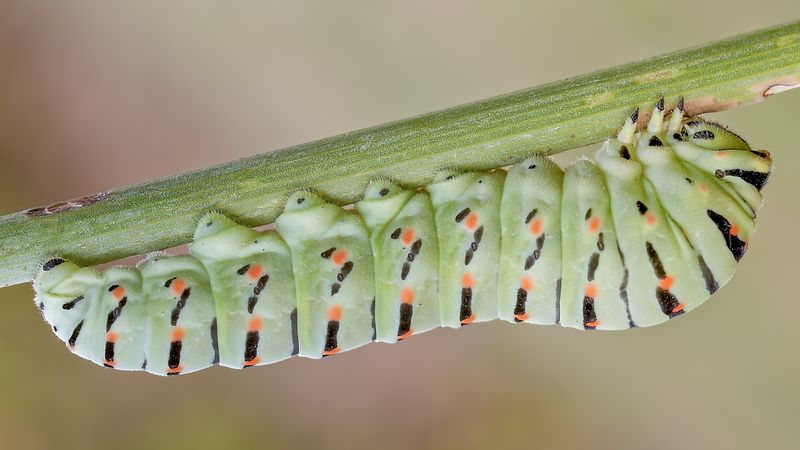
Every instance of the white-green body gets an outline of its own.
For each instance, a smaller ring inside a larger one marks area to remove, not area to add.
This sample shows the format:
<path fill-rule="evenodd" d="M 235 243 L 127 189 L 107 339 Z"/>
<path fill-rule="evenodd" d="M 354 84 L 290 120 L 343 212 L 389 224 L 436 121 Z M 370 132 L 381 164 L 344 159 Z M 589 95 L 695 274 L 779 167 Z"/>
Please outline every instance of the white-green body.
<path fill-rule="evenodd" d="M 698 306 L 731 277 L 755 230 L 755 214 L 772 165 L 768 152 L 753 151 L 742 139 L 718 125 L 697 120 L 684 121 L 679 107 L 665 123 L 663 103 L 658 104 L 645 131 L 637 133 L 637 114 L 632 115 L 615 139 L 608 140 L 593 161 L 580 160 L 564 171 L 546 158 L 533 156 L 507 171 L 443 173 L 423 190 L 407 190 L 383 179 L 372 182 L 352 210 L 328 203 L 312 192 L 298 191 L 288 198 L 285 212 L 275 221 L 275 230 L 257 232 L 218 213 L 209 213 L 199 221 L 189 256 L 152 256 L 135 269 L 113 268 L 102 274 L 57 258 L 45 262 L 35 283 L 36 301 L 55 332 L 77 354 L 104 366 L 164 375 L 190 372 L 215 364 L 238 368 L 270 363 L 295 355 L 318 358 L 349 350 L 373 341 L 393 342 L 440 326 L 455 327 L 499 318 L 506 321 L 552 324 L 587 330 L 614 330 L 658 324 Z"/>

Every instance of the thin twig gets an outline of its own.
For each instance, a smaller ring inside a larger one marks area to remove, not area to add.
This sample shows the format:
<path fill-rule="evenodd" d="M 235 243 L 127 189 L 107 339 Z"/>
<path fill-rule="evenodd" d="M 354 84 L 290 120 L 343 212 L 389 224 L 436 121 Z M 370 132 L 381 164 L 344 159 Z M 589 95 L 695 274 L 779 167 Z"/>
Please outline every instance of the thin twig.
<path fill-rule="evenodd" d="M 487 169 L 514 163 L 533 153 L 552 154 L 600 141 L 610 135 L 634 108 L 650 106 L 664 95 L 669 106 L 684 96 L 689 115 L 718 111 L 755 102 L 800 84 L 800 21 L 674 53 L 403 120 L 156 181 L 0 217 L 0 287 L 31 280 L 38 265 L 47 256 L 60 255 L 81 264 L 92 265 L 188 242 L 199 216 L 210 209 L 219 210 L 250 226 L 270 223 L 281 211 L 286 194 L 300 188 L 312 188 L 342 205 L 358 200 L 368 180 L 385 175 L 413 188 L 428 183 L 438 168 L 455 165 L 464 169 Z"/>

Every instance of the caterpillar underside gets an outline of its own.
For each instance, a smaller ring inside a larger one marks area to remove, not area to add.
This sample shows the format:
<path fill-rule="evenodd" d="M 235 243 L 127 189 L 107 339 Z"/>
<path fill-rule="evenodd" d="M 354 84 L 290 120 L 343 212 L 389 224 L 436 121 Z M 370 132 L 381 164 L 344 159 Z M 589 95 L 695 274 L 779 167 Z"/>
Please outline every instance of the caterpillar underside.
<path fill-rule="evenodd" d="M 697 119 L 684 119 L 681 103 L 666 120 L 663 99 L 655 109 L 645 130 L 637 134 L 637 112 L 628 119 L 617 137 L 606 142 L 596 155 L 596 164 L 584 159 L 563 170 L 546 158 L 534 156 L 506 171 L 442 173 L 423 190 L 404 190 L 386 179 L 373 181 L 353 210 L 346 210 L 304 190 L 291 195 L 273 230 L 260 233 L 213 212 L 199 220 L 189 256 L 153 255 L 136 268 L 111 268 L 102 274 L 56 257 L 43 264 L 35 283 L 36 303 L 55 332 L 74 353 L 106 367 L 168 375 L 191 372 L 213 365 L 241 368 L 270 363 L 296 355 L 319 359 L 375 341 L 394 342 L 439 326 L 453 327 L 500 318 L 505 321 L 554 324 L 585 330 L 617 330 L 658 324 L 696 308 L 731 277 L 754 232 L 756 211 L 762 203 L 760 192 L 771 172 L 772 162 L 768 152 L 752 150 L 742 138 L 718 125 Z"/>

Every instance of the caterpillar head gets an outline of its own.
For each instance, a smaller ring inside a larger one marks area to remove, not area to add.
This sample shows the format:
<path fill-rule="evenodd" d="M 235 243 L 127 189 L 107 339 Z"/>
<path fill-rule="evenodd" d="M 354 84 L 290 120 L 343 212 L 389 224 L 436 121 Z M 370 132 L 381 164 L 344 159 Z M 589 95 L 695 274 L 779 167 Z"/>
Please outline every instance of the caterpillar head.
<path fill-rule="evenodd" d="M 81 268 L 75 264 L 61 258 L 55 257 L 47 260 L 41 265 L 34 283 L 36 293 L 35 302 L 46 321 L 51 325 L 54 332 L 62 341 L 67 341 L 72 331 L 84 315 L 87 308 L 88 301 L 84 301 L 84 296 L 86 292 L 98 287 L 102 283 L 103 277 L 91 268 Z"/>
<path fill-rule="evenodd" d="M 668 143 L 682 160 L 688 162 L 714 177 L 719 181 L 729 185 L 743 198 L 754 212 L 762 205 L 762 197 L 760 193 L 770 176 L 773 166 L 771 155 L 766 151 L 752 150 L 746 142 L 736 134 L 720 125 L 700 119 L 692 119 L 685 124 L 681 130 L 668 137 Z"/>
<path fill-rule="evenodd" d="M 685 124 L 681 136 L 696 146 L 709 150 L 751 150 L 750 146 L 743 138 L 719 124 L 699 119 L 694 119 Z M 673 134 L 672 138 L 678 138 Z"/>

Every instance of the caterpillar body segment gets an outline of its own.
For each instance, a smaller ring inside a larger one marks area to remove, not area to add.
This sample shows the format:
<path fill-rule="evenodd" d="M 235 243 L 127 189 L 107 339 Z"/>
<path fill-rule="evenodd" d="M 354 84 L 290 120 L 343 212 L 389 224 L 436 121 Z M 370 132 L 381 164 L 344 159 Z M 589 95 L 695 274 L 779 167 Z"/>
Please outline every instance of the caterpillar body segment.
<path fill-rule="evenodd" d="M 375 308 L 376 340 L 390 343 L 440 326 L 439 293 L 439 257 L 438 252 L 439 248 L 432 204 L 428 195 L 400 188 L 389 181 L 377 180 L 369 185 L 363 199 L 354 205 L 364 219 L 369 230 L 375 273 Z"/>
<path fill-rule="evenodd" d="M 619 288 L 621 299 L 628 304 L 630 315 L 630 327 L 655 325 L 685 312 L 710 295 L 706 290 L 706 285 L 696 252 L 688 245 L 682 231 L 662 207 L 658 195 L 644 176 L 644 168 L 633 153 L 636 148 L 631 142 L 617 139 L 608 140 L 596 156 L 598 167 L 603 174 L 610 200 L 615 230 L 626 230 L 615 234 L 623 268 L 623 281 Z"/>
<path fill-rule="evenodd" d="M 76 351 L 78 338 L 82 342 L 86 339 L 80 335 L 91 305 L 95 305 L 100 303 L 102 276 L 91 268 L 81 268 L 70 262 L 57 257 L 44 263 L 34 283 L 34 289 L 36 293 L 36 303 L 44 318 L 51 326 L 54 332 L 68 347 L 72 352 Z"/>
<path fill-rule="evenodd" d="M 191 372 L 207 367 L 216 361 L 218 351 L 216 327 L 216 312 L 215 303 L 207 272 L 199 260 L 187 255 L 175 256 L 156 255 L 144 261 L 139 268 L 142 275 L 142 294 L 146 303 L 149 320 L 149 339 L 146 346 L 146 362 L 141 367 L 151 373 L 173 375 Z"/>
<path fill-rule="evenodd" d="M 230 368 L 241 368 L 275 362 L 299 353 L 296 296 L 290 249 L 276 231 L 257 232 L 247 227 L 240 226 L 222 214 L 210 213 L 198 223 L 190 253 L 203 263 L 209 275 L 216 308 L 216 325 L 219 353 L 219 364 Z"/>
<path fill-rule="evenodd" d="M 564 326 L 588 330 L 597 329 L 624 329 L 630 326 L 630 310 L 621 290 L 625 280 L 625 268 L 622 261 L 621 253 L 617 251 L 616 233 L 611 211 L 610 198 L 601 173 L 589 160 L 581 160 L 568 168 L 565 173 L 561 222 L 562 235 L 573 237 L 562 242 L 563 251 L 561 305 L 560 323 Z"/>
<path fill-rule="evenodd" d="M 406 190 L 387 180 L 374 180 L 352 210 L 328 203 L 312 192 L 300 191 L 290 196 L 272 231 L 257 232 L 218 213 L 208 213 L 199 221 L 188 256 L 153 255 L 135 268 L 113 268 L 101 273 L 55 257 L 43 264 L 35 281 L 36 303 L 57 336 L 75 353 L 105 367 L 167 375 L 191 372 L 212 365 L 243 368 L 274 362 L 295 355 L 316 358 L 333 355 L 373 341 L 394 342 L 439 326 L 456 327 L 499 318 L 505 321 L 560 325 L 583 330 L 613 330 L 656 325 L 698 307 L 731 277 L 754 232 L 756 212 L 762 201 L 761 192 L 773 167 L 769 152 L 752 150 L 742 138 L 717 124 L 684 117 L 680 102 L 668 118 L 660 101 L 644 130 L 638 133 L 638 112 L 629 117 L 617 136 L 605 142 L 593 161 L 581 160 L 563 170 L 546 158 L 534 156 L 506 171 L 442 173 L 422 190 Z"/>
<path fill-rule="evenodd" d="M 275 222 L 275 227 L 285 239 L 291 251 L 298 313 L 297 318 L 299 334 L 299 354 L 306 357 L 317 358 L 352 349 L 373 341 L 376 334 L 374 315 L 375 308 L 374 269 L 368 231 L 362 218 L 356 213 L 325 202 L 315 194 L 308 192 L 298 192 L 288 198 L 286 210 Z"/>
<path fill-rule="evenodd" d="M 471 323 L 497 319 L 497 263 L 500 253 L 500 238 L 501 230 L 499 214 L 505 171 L 489 172 L 476 172 L 463 174 L 441 173 L 426 189 L 430 194 L 435 212 L 435 221 L 439 245 L 439 297 L 442 326 L 456 328 Z"/>
<path fill-rule="evenodd" d="M 505 184 L 517 187 L 513 189 L 504 189 L 500 206 L 501 230 L 501 253 L 498 269 L 498 288 L 497 305 L 499 319 L 511 322 L 526 322 L 538 324 L 555 324 L 559 322 L 562 277 L 561 204 L 562 198 L 563 170 L 547 158 L 534 156 L 513 167 L 508 172 Z"/>
<path fill-rule="evenodd" d="M 95 356 L 104 366 L 124 370 L 138 370 L 144 368 L 147 357 L 147 344 L 150 339 L 150 333 L 148 304 L 142 291 L 142 279 L 140 271 L 128 268 L 111 268 L 105 272 L 104 281 L 101 297 L 98 326 L 93 327 L 105 333 L 95 337 L 97 348 Z M 93 326 L 87 322 L 87 331 Z"/>

